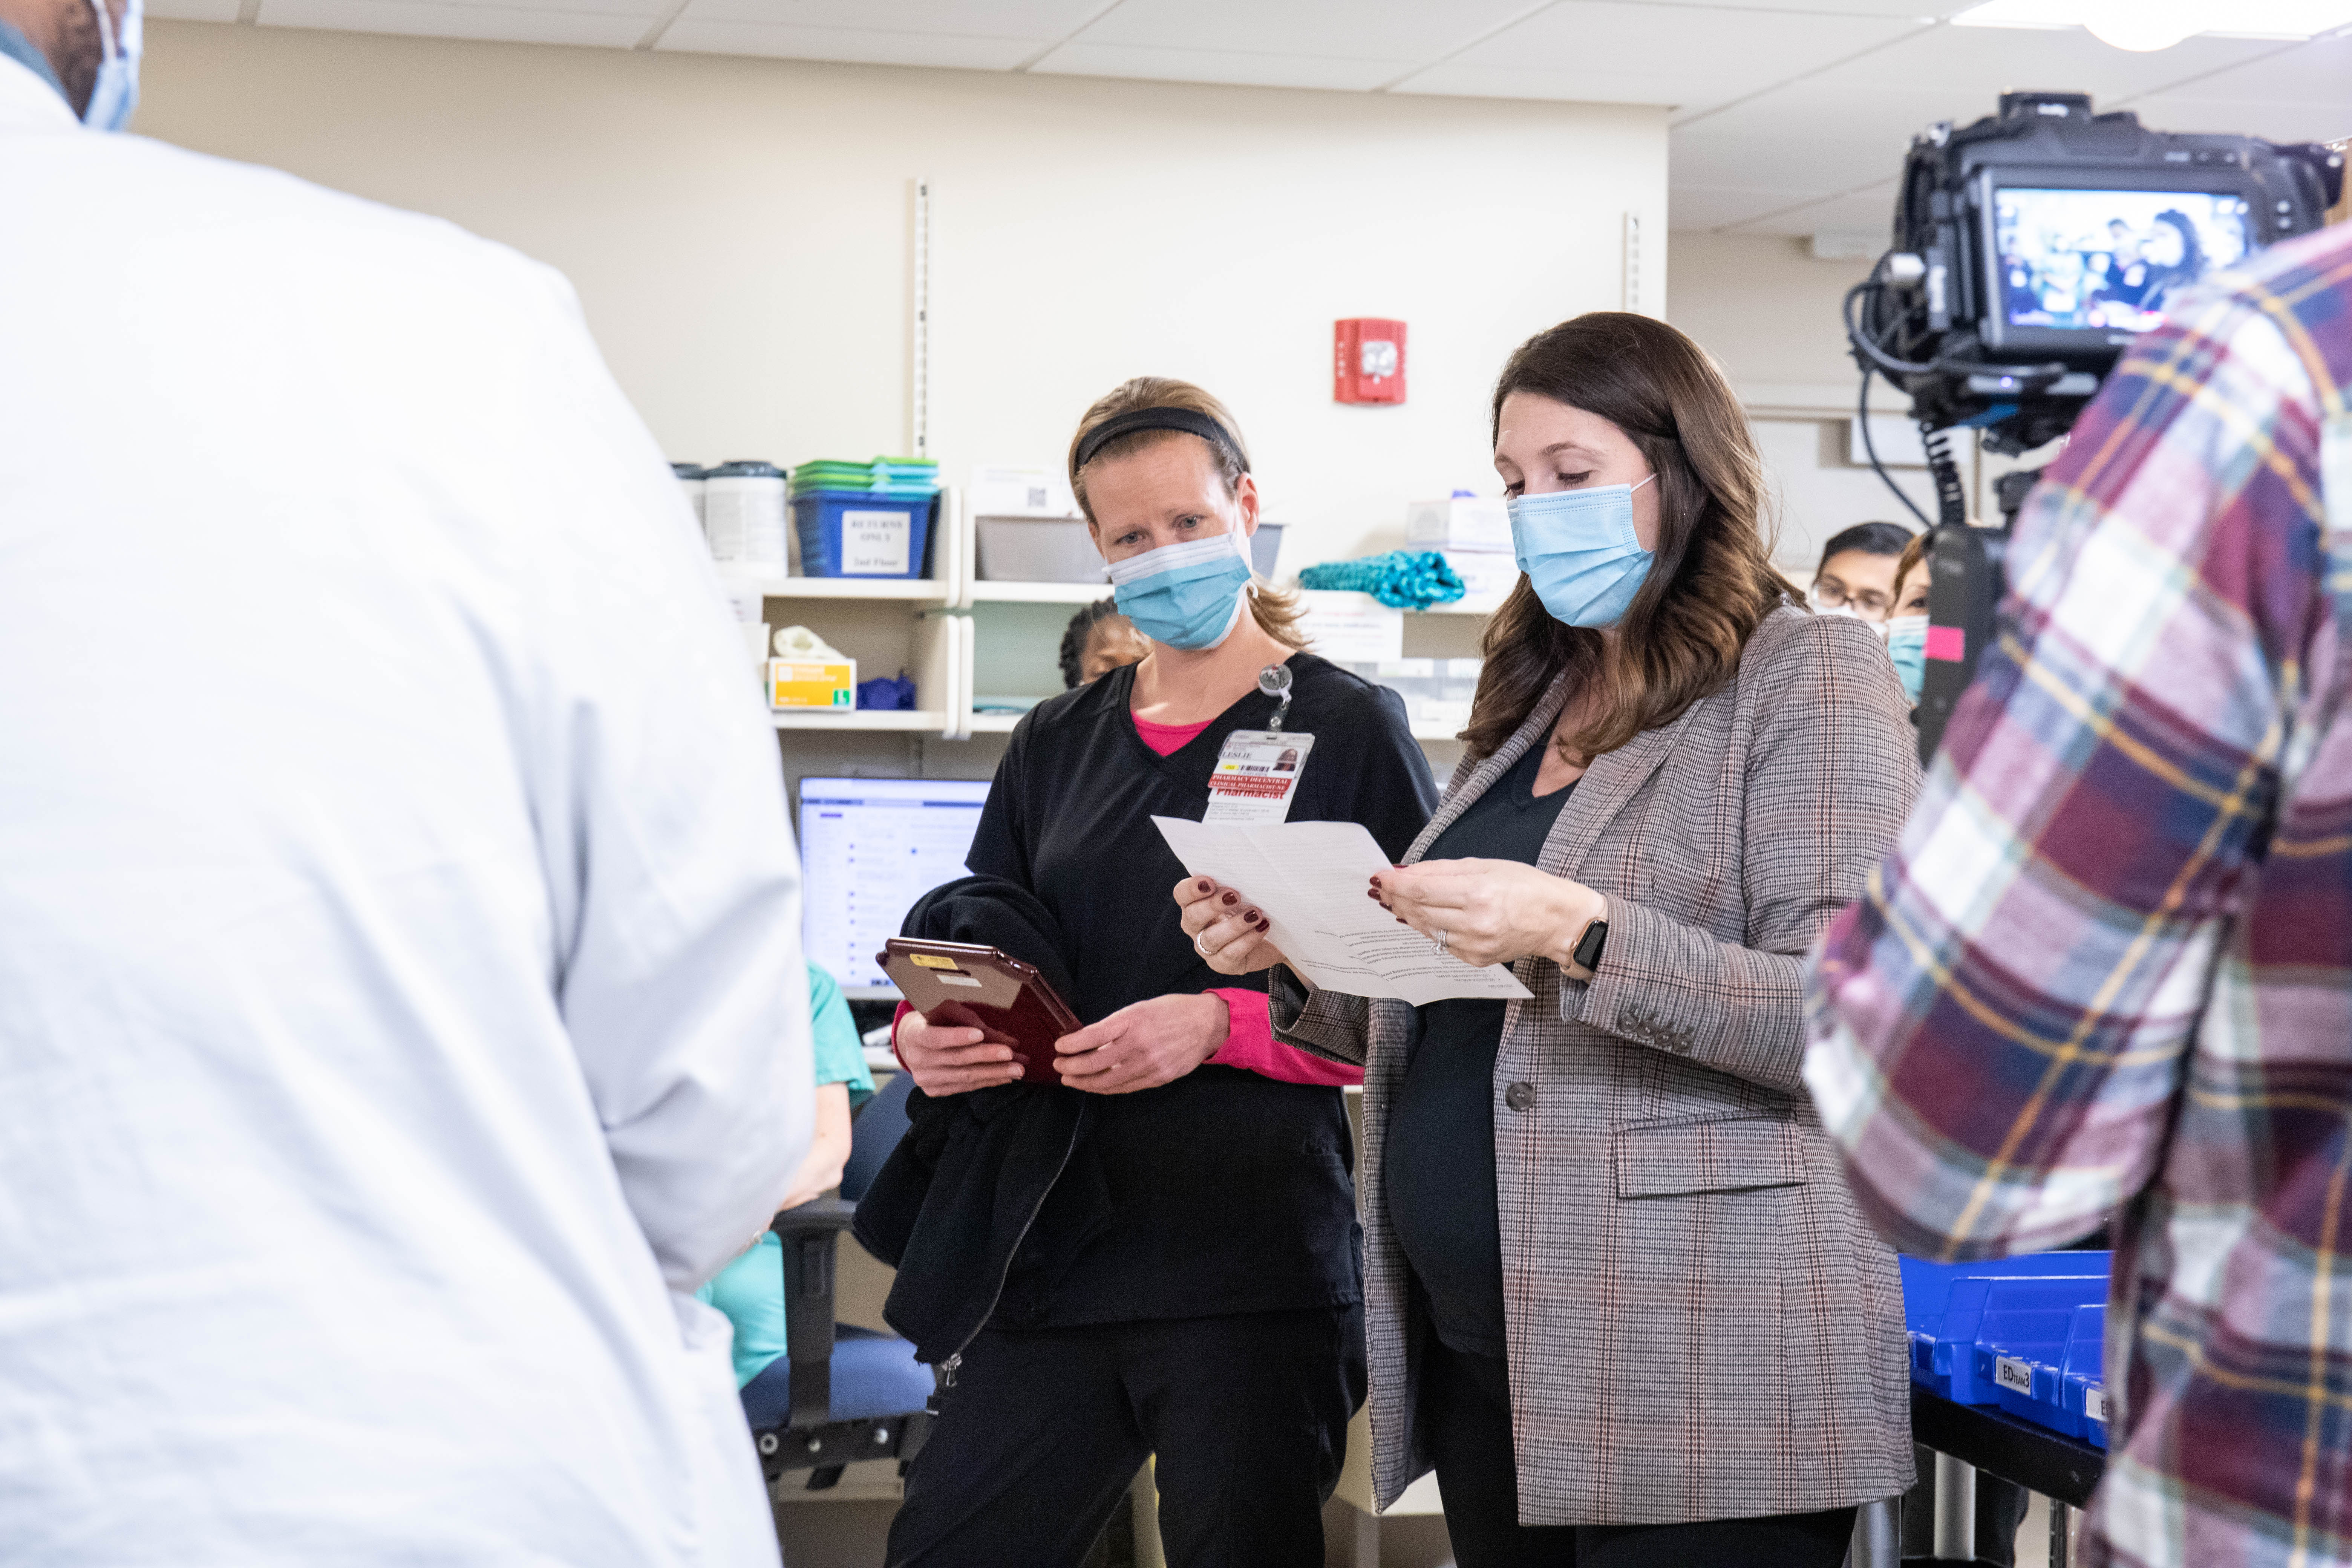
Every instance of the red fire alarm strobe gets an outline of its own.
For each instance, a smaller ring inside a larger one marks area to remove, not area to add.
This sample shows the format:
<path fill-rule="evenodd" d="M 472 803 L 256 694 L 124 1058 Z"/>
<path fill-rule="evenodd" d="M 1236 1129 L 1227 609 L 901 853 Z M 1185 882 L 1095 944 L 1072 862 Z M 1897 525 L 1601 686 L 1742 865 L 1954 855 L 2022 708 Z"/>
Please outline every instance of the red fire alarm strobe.
<path fill-rule="evenodd" d="M 1335 399 L 1342 403 L 1402 404 L 1405 399 L 1406 325 L 1399 321 L 1358 318 L 1335 322 Z"/>

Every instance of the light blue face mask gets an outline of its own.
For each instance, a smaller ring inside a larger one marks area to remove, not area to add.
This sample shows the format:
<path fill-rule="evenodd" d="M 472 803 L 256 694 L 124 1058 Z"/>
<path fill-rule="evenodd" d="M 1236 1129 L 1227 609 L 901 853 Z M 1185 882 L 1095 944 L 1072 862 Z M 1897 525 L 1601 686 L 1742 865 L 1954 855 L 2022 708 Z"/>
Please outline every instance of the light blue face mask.
<path fill-rule="evenodd" d="M 1640 545 L 1633 520 L 1632 493 L 1655 478 L 1654 473 L 1638 483 L 1513 497 L 1507 501 L 1517 563 L 1548 611 L 1564 624 L 1594 628 L 1612 626 L 1624 615 L 1645 579 L 1654 556 Z"/>
<path fill-rule="evenodd" d="M 81 121 L 89 129 L 119 132 L 128 122 L 137 102 L 139 67 L 143 47 L 143 0 L 127 0 L 119 37 L 104 0 L 89 0 L 98 19 L 103 48 L 102 58 Z"/>
<path fill-rule="evenodd" d="M 1925 643 L 1930 618 L 1925 615 L 1895 617 L 1887 623 L 1886 637 L 1887 651 L 1908 699 L 1915 707 L 1921 700 L 1924 681 Z"/>
<path fill-rule="evenodd" d="M 1219 647 L 1239 623 L 1253 574 L 1245 536 L 1237 527 L 1222 535 L 1153 549 L 1108 564 L 1118 608 L 1146 637 L 1178 649 L 1195 650 Z"/>

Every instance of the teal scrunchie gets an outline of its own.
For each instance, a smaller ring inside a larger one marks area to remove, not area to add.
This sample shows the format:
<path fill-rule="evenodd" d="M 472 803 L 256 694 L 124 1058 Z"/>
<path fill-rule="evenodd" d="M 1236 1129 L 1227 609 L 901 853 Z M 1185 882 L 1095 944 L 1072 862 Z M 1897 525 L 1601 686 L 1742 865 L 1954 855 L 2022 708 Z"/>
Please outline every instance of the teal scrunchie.
<path fill-rule="evenodd" d="M 1339 590 L 1368 593 L 1386 606 L 1419 610 L 1463 598 L 1466 585 L 1438 552 L 1394 552 L 1384 554 L 1309 566 L 1299 573 L 1300 586 L 1312 590 Z"/>

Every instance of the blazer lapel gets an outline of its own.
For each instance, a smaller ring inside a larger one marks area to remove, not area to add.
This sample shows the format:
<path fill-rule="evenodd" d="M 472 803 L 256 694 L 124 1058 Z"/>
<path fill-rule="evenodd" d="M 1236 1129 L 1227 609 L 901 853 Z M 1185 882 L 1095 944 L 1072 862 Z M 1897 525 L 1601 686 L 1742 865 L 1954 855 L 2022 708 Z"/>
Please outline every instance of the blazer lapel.
<path fill-rule="evenodd" d="M 1613 818 L 1630 803 L 1671 752 L 1684 728 L 1706 699 L 1700 700 L 1670 722 L 1641 732 L 1622 746 L 1594 760 L 1578 782 L 1575 793 L 1563 808 L 1537 861 L 1538 868 L 1555 876 L 1568 877 L 1575 871 Z"/>
<path fill-rule="evenodd" d="M 1438 808 L 1401 863 L 1410 865 L 1421 859 L 1437 837 L 1524 755 L 1529 747 L 1546 736 L 1567 700 L 1567 677 L 1557 676 L 1520 726 L 1495 752 L 1470 767 L 1465 774 L 1458 770 Z"/>

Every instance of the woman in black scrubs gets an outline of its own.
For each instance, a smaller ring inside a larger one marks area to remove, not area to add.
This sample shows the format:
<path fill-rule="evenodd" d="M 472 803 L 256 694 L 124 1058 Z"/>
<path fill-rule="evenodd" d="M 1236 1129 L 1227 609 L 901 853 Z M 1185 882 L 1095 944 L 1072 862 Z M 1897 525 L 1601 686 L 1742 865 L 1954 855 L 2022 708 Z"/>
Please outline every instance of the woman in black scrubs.
<path fill-rule="evenodd" d="M 1118 588 L 1119 608 L 1152 643 L 1147 658 L 1037 706 L 1012 735 L 967 864 L 1044 905 L 1084 1028 L 1062 1042 L 1065 1084 L 1087 1092 L 1087 1127 L 1020 1244 L 983 1327 L 946 1358 L 939 1420 L 911 1468 L 888 1550 L 891 1564 L 1049 1565 L 1080 1561 L 1147 1454 L 1156 1456 L 1161 1532 L 1172 1563 L 1312 1564 L 1323 1562 L 1320 1509 L 1337 1480 L 1348 1421 L 1361 1398 L 1360 1283 L 1349 1126 L 1339 1087 L 1356 1075 L 1271 1041 L 1263 981 L 1234 983 L 1213 972 L 1185 933 L 1166 889 L 1183 870 L 1150 818 L 1204 815 L 1210 774 L 1235 731 L 1310 736 L 1286 818 L 1360 821 L 1391 857 L 1402 855 L 1434 806 L 1433 783 L 1396 696 L 1303 650 L 1291 600 L 1255 583 L 1244 553 L 1259 501 L 1238 431 L 1217 400 L 1186 383 L 1148 378 L 1126 384 L 1087 411 L 1071 448 L 1071 480 Z M 894 1043 L 926 1096 L 937 1099 L 1013 1082 L 1009 1050 L 908 1015 Z"/>

